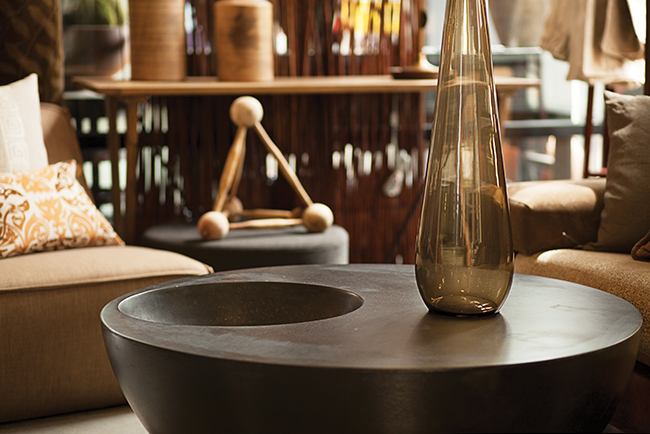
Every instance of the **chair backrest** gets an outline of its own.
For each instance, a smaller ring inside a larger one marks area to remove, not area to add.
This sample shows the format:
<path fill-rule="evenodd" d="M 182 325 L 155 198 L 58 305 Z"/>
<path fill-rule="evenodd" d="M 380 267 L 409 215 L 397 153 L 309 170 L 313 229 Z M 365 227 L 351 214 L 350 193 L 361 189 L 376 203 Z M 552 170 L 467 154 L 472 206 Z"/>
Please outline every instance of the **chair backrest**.
<path fill-rule="evenodd" d="M 83 171 L 83 159 L 76 131 L 71 122 L 71 117 L 67 108 L 57 105 L 49 103 L 41 103 L 41 122 L 44 136 L 44 140 L 48 155 L 48 162 L 50 164 L 73 159 L 77 161 L 77 178 L 89 194 L 91 194 L 86 182 Z"/>

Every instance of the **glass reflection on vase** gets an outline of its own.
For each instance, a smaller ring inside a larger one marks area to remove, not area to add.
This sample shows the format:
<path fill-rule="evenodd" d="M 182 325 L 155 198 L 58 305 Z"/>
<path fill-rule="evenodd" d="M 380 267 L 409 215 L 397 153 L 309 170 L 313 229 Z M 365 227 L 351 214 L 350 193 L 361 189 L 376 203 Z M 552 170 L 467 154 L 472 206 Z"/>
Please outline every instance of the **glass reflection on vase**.
<path fill-rule="evenodd" d="M 480 315 L 496 313 L 503 306 L 510 289 L 514 272 L 512 239 L 491 55 L 485 0 L 448 0 L 446 9 L 429 158 L 416 246 L 416 279 L 421 296 L 431 311 L 456 315 Z"/>

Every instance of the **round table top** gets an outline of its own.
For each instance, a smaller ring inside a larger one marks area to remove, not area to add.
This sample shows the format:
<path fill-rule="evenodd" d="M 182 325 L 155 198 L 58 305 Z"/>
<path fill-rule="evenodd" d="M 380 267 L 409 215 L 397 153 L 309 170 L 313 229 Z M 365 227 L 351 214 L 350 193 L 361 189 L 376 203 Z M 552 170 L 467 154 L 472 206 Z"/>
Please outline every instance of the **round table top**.
<path fill-rule="evenodd" d="M 278 282 L 313 285 L 350 292 L 362 298 L 362 305 L 348 313 L 329 318 L 288 324 L 229 326 L 172 324 L 134 318 L 115 309 L 105 309 L 102 315 L 107 326 L 120 322 L 118 333 L 136 341 L 146 342 L 157 347 L 214 358 L 290 366 L 366 369 L 442 370 L 500 365 L 512 365 L 568 358 L 608 348 L 633 337 L 640 330 L 642 319 L 637 309 L 625 300 L 599 290 L 559 280 L 516 274 L 510 294 L 499 314 L 482 317 L 454 317 L 429 313 L 419 294 L 412 265 L 309 265 L 274 267 L 231 271 L 173 281 L 136 291 L 138 298 L 165 293 L 167 298 L 156 307 L 156 301 L 142 304 L 155 308 L 191 303 L 189 288 L 197 286 L 205 288 L 239 282 Z M 133 293 L 113 301 L 114 306 L 131 297 Z"/>

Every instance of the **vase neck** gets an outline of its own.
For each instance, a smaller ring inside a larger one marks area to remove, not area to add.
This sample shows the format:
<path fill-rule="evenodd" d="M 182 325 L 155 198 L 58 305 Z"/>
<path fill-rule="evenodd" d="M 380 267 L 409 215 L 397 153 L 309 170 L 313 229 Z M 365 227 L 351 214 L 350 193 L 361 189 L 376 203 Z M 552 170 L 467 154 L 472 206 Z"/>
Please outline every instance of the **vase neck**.
<path fill-rule="evenodd" d="M 472 76 L 476 79 L 483 80 L 488 79 L 482 75 L 492 75 L 492 62 L 486 4 L 486 0 L 448 0 L 445 16 L 445 22 L 441 53 L 440 69 L 441 79 L 445 76 L 464 77 Z"/>

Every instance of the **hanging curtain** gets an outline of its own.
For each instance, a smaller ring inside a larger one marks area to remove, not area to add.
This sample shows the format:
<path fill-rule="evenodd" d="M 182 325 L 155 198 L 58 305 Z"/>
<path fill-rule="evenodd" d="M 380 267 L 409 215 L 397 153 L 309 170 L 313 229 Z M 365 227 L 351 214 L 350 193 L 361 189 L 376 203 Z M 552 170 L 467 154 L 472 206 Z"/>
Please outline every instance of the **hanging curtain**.
<path fill-rule="evenodd" d="M 645 16 L 645 0 L 553 0 L 550 14 L 546 22 L 540 46 L 551 53 L 556 59 L 568 61 L 570 67 L 566 80 L 580 80 L 592 84 L 598 83 L 623 85 L 632 88 L 640 86 L 644 81 L 645 21 L 636 18 Z"/>

